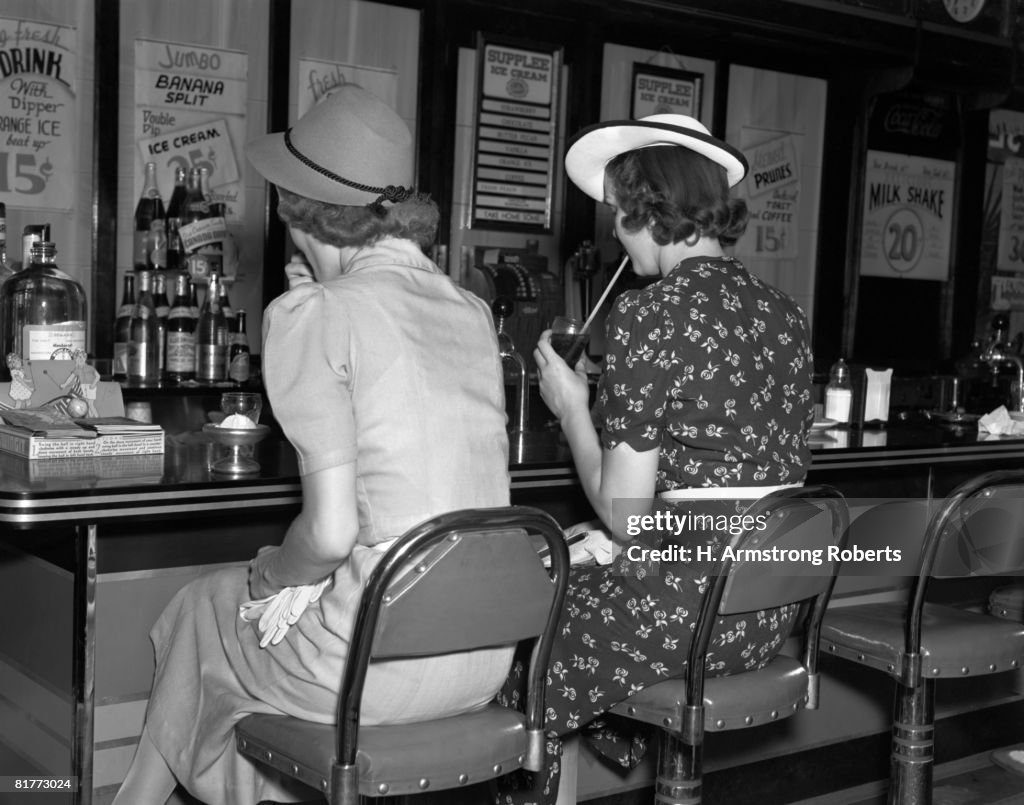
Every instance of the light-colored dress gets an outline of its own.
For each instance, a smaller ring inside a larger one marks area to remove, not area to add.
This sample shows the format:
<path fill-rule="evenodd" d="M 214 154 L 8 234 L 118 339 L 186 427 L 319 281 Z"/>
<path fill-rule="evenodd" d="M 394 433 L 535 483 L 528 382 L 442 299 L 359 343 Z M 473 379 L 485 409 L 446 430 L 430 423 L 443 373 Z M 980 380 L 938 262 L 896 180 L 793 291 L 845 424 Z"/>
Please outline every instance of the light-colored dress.
<path fill-rule="evenodd" d="M 207 805 L 293 799 L 281 785 L 235 752 L 232 729 L 248 713 L 284 713 L 323 723 L 333 723 L 354 615 L 363 588 L 387 541 L 424 519 L 457 508 L 507 505 L 509 494 L 503 382 L 496 338 L 487 305 L 457 287 L 411 243 L 390 239 L 361 251 L 338 280 L 300 285 L 272 302 L 265 317 L 263 358 L 266 388 L 273 412 L 298 452 L 302 474 L 353 461 L 357 462 L 358 543 L 349 560 L 335 572 L 333 587 L 304 614 L 279 645 L 260 650 L 255 625 L 239 619 L 238 606 L 249 599 L 246 567 L 209 574 L 186 587 L 174 598 L 152 631 L 158 667 L 147 716 L 149 733 L 179 780 Z M 468 711 L 493 699 L 511 664 L 511 647 L 441 657 L 373 663 L 363 697 L 363 724 L 394 723 Z"/>

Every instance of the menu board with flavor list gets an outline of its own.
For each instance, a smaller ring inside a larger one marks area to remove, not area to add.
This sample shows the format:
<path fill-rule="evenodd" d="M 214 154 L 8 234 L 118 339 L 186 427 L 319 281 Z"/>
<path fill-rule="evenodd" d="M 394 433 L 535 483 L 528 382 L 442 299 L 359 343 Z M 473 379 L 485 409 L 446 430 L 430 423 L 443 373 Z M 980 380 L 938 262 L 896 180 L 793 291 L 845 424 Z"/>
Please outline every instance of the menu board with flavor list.
<path fill-rule="evenodd" d="M 557 83 L 560 70 L 560 49 L 542 50 L 482 38 L 478 47 L 480 72 L 474 148 L 471 221 L 474 227 L 483 228 L 548 231 L 551 224 L 551 192 L 555 154 L 558 100 Z"/>

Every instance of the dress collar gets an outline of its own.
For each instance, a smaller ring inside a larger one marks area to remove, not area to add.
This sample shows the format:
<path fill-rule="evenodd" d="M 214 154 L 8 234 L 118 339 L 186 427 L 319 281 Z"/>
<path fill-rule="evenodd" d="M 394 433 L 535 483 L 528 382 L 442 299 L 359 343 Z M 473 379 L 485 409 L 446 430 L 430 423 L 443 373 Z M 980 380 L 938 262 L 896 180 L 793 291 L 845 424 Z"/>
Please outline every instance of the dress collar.
<path fill-rule="evenodd" d="M 386 238 L 358 250 L 351 258 L 343 271 L 343 276 L 381 265 L 409 267 L 434 273 L 441 273 L 437 266 L 428 258 L 416 244 L 409 240 L 398 238 Z"/>

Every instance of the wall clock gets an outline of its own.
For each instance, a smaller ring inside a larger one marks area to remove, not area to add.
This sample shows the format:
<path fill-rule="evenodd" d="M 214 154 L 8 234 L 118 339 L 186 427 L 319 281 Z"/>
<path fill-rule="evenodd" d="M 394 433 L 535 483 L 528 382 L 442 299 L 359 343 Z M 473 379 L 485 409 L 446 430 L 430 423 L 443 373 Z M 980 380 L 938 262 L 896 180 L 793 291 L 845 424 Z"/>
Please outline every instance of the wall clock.
<path fill-rule="evenodd" d="M 944 5 L 947 12 L 953 20 L 959 23 L 966 23 L 975 19 L 983 9 L 985 5 L 985 0 L 943 0 Z"/>

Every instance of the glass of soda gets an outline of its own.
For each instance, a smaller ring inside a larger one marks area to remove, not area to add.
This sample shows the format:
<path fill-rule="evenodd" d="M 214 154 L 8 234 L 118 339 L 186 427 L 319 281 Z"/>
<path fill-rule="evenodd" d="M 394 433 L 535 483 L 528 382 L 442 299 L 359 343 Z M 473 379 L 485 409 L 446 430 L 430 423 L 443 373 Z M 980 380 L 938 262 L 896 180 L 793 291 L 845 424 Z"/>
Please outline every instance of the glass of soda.
<path fill-rule="evenodd" d="M 582 355 L 589 341 L 589 335 L 582 332 L 582 323 L 579 319 L 568 316 L 557 316 L 552 320 L 550 342 L 552 347 L 566 362 L 570 367 L 574 367 Z"/>

